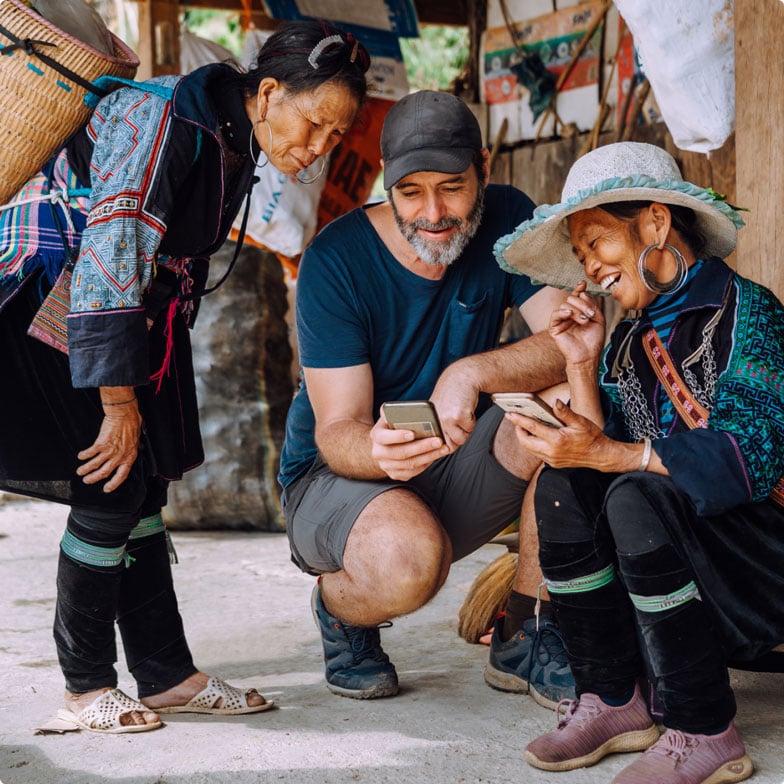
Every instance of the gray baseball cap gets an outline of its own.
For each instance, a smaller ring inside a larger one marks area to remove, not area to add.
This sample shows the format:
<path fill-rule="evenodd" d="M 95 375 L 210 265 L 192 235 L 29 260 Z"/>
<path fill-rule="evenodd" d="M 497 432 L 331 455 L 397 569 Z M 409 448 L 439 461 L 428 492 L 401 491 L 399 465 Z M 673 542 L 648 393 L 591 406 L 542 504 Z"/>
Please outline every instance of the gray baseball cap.
<path fill-rule="evenodd" d="M 381 151 L 384 164 L 384 188 L 388 190 L 402 178 L 412 173 L 422 171 L 432 171 L 454 174 L 462 173 L 469 167 L 475 153 L 483 147 L 481 132 L 478 122 L 471 110 L 456 96 L 438 91 L 422 90 L 404 97 L 393 106 L 386 115 L 381 136 Z"/>

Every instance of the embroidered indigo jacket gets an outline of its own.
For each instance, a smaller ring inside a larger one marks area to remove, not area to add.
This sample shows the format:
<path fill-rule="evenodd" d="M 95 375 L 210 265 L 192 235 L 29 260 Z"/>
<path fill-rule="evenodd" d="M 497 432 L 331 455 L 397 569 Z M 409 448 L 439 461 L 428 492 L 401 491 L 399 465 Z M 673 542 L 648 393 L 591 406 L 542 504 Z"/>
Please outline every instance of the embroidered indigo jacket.
<path fill-rule="evenodd" d="M 162 77 L 151 82 L 174 88 L 171 100 L 135 87 L 118 89 L 100 101 L 86 130 L 93 149 L 89 165 L 91 204 L 73 277 L 68 331 L 72 380 L 75 387 L 139 385 L 149 383 L 146 316 L 143 298 L 154 276 L 156 260 L 176 272 L 181 281 L 180 294 L 206 278 L 206 259 L 222 245 L 249 187 L 253 171 L 250 158 L 230 183 L 225 156 L 217 135 L 218 118 L 211 90 L 225 89 L 221 82 L 231 70 L 227 65 L 209 65 L 185 77 Z"/>
<path fill-rule="evenodd" d="M 678 487 L 690 497 L 699 515 L 715 515 L 740 504 L 766 500 L 784 471 L 784 305 L 766 288 L 734 273 L 722 260 L 714 258 L 707 260 L 695 278 L 687 299 L 673 326 L 667 349 L 682 377 L 684 364 L 701 345 L 703 328 L 726 300 L 727 306 L 713 333 L 717 379 L 707 429 L 692 429 L 677 415 L 663 438 L 654 439 L 653 447 Z M 611 402 L 605 429 L 614 439 L 631 441 L 614 366 L 620 348 L 631 331 L 630 357 L 649 408 L 658 426 L 660 385 L 643 349 L 642 336 L 651 323 L 644 310 L 638 320 L 625 320 L 615 330 L 600 367 L 601 386 Z M 703 387 L 705 381 L 701 361 L 689 365 Z"/>

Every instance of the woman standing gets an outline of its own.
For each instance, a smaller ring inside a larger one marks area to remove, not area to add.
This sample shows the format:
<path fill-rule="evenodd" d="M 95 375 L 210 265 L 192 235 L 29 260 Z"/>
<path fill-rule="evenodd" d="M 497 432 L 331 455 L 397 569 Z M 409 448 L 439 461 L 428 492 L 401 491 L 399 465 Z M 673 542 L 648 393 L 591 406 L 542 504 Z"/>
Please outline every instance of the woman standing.
<path fill-rule="evenodd" d="M 0 435 L 0 488 L 70 505 L 70 512 L 60 551 L 55 639 L 66 682 L 66 709 L 60 713 L 84 729 L 106 732 L 144 731 L 161 725 L 157 714 L 185 711 L 228 714 L 261 711 L 272 705 L 254 690 L 243 692 L 197 670 L 187 646 L 171 578 L 166 532 L 161 516 L 168 483 L 203 461 L 188 334 L 205 289 L 209 255 L 220 247 L 252 186 L 255 168 L 271 164 L 284 173 L 310 182 L 309 166 L 322 172 L 326 157 L 353 123 L 366 92 L 367 51 L 352 37 L 320 21 L 289 22 L 267 40 L 252 71 L 242 74 L 223 64 L 208 65 L 184 77 L 167 77 L 115 90 L 99 103 L 89 123 L 0 215 L 0 337 L 4 366 L 0 387 L 0 405 L 7 414 Z M 137 683 L 140 703 L 117 690 L 114 621 L 119 625 L 129 669 Z M 51 346 L 58 342 L 48 306 L 68 308 L 67 356 Z M 64 271 L 42 311 L 40 302 L 63 267 Z M 50 346 L 26 334 L 32 325 Z M 45 197 L 34 210 L 24 200 Z"/>
<path fill-rule="evenodd" d="M 560 205 L 541 207 L 532 219 L 499 243 L 499 259 L 537 279 L 574 289 L 564 306 L 553 314 L 550 330 L 566 359 L 572 404 L 555 406 L 561 429 L 512 414 L 521 443 L 550 466 L 540 477 L 535 499 L 542 569 L 576 680 L 578 699 L 570 703 L 556 730 L 529 743 L 524 756 L 533 767 L 565 771 L 595 763 L 610 752 L 648 750 L 614 779 L 615 784 L 718 784 L 748 779 L 753 768 L 733 722 L 736 707 L 727 669 L 729 662 L 754 663 L 784 640 L 784 514 L 781 478 L 784 473 L 784 398 L 782 394 L 784 307 L 769 291 L 732 271 L 721 259 L 733 250 L 741 217 L 714 192 L 683 181 L 675 161 L 662 149 L 646 144 L 622 143 L 600 148 L 578 160 L 569 173 Z M 604 324 L 599 306 L 586 292 L 587 287 L 610 294 L 632 316 L 617 327 L 603 356 Z M 647 665 L 663 709 L 664 732 L 660 737 L 636 683 Z"/>

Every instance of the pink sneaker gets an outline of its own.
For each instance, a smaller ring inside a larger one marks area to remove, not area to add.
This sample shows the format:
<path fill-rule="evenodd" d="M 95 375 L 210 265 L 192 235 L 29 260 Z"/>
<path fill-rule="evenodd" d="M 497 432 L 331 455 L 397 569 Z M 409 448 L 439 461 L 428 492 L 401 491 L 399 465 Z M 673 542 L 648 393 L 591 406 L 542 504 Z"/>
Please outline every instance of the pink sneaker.
<path fill-rule="evenodd" d="M 567 711 L 562 717 L 558 711 L 558 724 L 557 729 L 534 740 L 525 749 L 524 758 L 532 766 L 543 770 L 564 771 L 594 765 L 608 753 L 639 751 L 646 749 L 657 741 L 659 732 L 647 710 L 646 704 L 636 685 L 633 697 L 626 705 L 615 707 L 607 705 L 595 694 L 585 693 L 578 700 L 566 701 Z"/>
<path fill-rule="evenodd" d="M 612 784 L 649 784 L 653 782 L 660 784 L 728 784 L 748 779 L 754 770 L 751 761 L 746 754 L 744 745 L 734 726 L 731 722 L 728 729 L 717 735 L 690 734 L 670 729 L 636 761 L 626 768 L 613 780 Z"/>

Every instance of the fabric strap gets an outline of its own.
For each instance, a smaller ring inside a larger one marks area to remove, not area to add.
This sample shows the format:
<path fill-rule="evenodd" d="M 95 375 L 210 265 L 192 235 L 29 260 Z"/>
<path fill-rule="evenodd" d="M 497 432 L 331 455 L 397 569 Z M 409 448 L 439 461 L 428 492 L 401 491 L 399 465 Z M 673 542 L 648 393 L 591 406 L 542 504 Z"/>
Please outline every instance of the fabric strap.
<path fill-rule="evenodd" d="M 100 97 L 104 97 L 108 92 L 97 87 L 62 64 L 40 51 L 35 47 L 48 46 L 57 48 L 56 44 L 45 41 L 29 39 L 20 39 L 4 27 L 0 25 L 0 31 L 5 37 L 14 42 L 13 44 L 0 48 L 0 55 L 5 54 L 9 55 L 16 49 L 22 50 L 29 56 L 34 56 L 76 84 Z"/>
<path fill-rule="evenodd" d="M 549 593 L 558 594 L 580 593 L 588 591 L 596 590 L 605 586 L 612 582 L 615 576 L 615 567 L 611 564 L 606 567 L 594 573 L 564 581 L 557 581 L 545 578 L 544 581 Z"/>
<path fill-rule="evenodd" d="M 686 585 L 674 592 L 664 595 L 646 596 L 629 592 L 629 596 L 633 604 L 639 611 L 651 613 L 660 612 L 671 609 L 684 604 L 694 598 L 701 599 L 698 588 L 693 580 L 686 584 Z"/>
<path fill-rule="evenodd" d="M 137 526 L 133 529 L 129 535 L 129 541 L 140 539 L 162 533 L 166 534 L 165 535 L 170 564 L 175 564 L 179 563 L 178 557 L 172 540 L 169 531 L 167 530 L 161 512 L 147 517 L 141 518 Z"/>
<path fill-rule="evenodd" d="M 125 545 L 113 548 L 92 545 L 82 541 L 73 535 L 70 531 L 66 530 L 61 541 L 61 548 L 64 553 L 76 562 L 91 566 L 107 568 L 118 566 L 126 560 Z"/>

